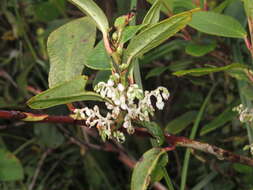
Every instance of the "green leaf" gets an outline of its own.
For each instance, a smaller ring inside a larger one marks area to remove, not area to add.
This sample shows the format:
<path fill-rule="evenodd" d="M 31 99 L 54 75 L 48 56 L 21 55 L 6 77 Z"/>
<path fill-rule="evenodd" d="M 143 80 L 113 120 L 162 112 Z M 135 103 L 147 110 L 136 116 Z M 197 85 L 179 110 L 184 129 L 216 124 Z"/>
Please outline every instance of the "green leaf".
<path fill-rule="evenodd" d="M 156 0 L 153 4 L 152 6 L 147 13 L 144 18 L 142 24 L 145 25 L 154 24 L 158 22 L 160 17 L 161 2 L 160 0 Z"/>
<path fill-rule="evenodd" d="M 165 166 L 167 165 L 169 160 L 168 158 L 168 154 L 163 154 L 159 159 L 156 166 L 151 175 L 151 183 L 157 182 L 161 180 L 164 176 L 164 171 L 163 171 Z"/>
<path fill-rule="evenodd" d="M 75 20 L 68 23 L 59 28 L 50 34 L 47 45 L 48 47 L 48 52 L 50 60 L 49 85 L 50 88 L 62 82 L 67 81 L 81 74 L 86 61 L 86 58 L 90 51 L 93 47 L 95 40 L 96 32 L 96 28 L 92 20 L 88 16 L 80 19 Z"/>
<path fill-rule="evenodd" d="M 168 15 L 168 13 L 172 13 L 173 9 L 173 1 L 175 0 L 168 0 L 170 1 L 166 0 L 160 0 L 162 3 L 161 10 L 164 14 Z M 154 4 L 156 0 L 145 0 L 151 4 Z"/>
<path fill-rule="evenodd" d="M 60 14 L 60 9 L 64 9 L 65 5 L 64 0 L 58 0 L 57 5 L 59 6 L 56 6 L 53 2 L 47 1 L 40 2 L 38 3 L 34 3 L 34 4 L 33 8 L 35 17 L 40 21 L 47 22 L 51 21 L 57 18 Z"/>
<path fill-rule="evenodd" d="M 88 67 L 97 70 L 111 70 L 111 67 L 110 62 L 111 62 L 110 58 L 107 53 L 105 49 L 103 41 L 100 41 L 96 46 L 90 53 L 87 58 L 87 60 L 85 64 Z"/>
<path fill-rule="evenodd" d="M 15 156 L 15 155 L 6 150 L 1 148 L 0 151 L 0 181 L 7 181 L 22 180 L 24 176 L 23 168 L 20 162 Z"/>
<path fill-rule="evenodd" d="M 226 0 L 222 2 L 216 7 L 212 10 L 213 12 L 220 13 L 227 7 L 228 7 L 228 5 L 232 3 L 232 2 L 236 0 Z"/>
<path fill-rule="evenodd" d="M 85 84 L 86 86 L 87 77 L 83 76 L 80 76 L 75 79 L 65 82 L 62 83 L 37 95 L 33 97 L 27 102 L 28 106 L 34 109 L 42 109 L 47 108 L 58 105 L 65 104 L 77 101 L 91 100 L 98 101 L 103 101 L 103 98 L 98 94 L 93 92 L 85 91 L 84 90 Z"/>
<path fill-rule="evenodd" d="M 150 63 L 154 60 L 156 60 L 171 53 L 176 50 L 182 49 L 184 47 L 185 43 L 185 41 L 177 39 L 175 40 L 173 40 L 167 43 L 165 43 L 161 45 L 144 55 L 140 60 L 141 61 L 140 64 L 145 64 Z"/>
<path fill-rule="evenodd" d="M 246 66 L 242 64 L 234 63 L 226 66 L 220 67 L 203 68 L 200 68 L 185 70 L 178 71 L 173 73 L 173 75 L 180 76 L 186 75 L 188 74 L 194 76 L 198 76 L 205 75 L 210 73 L 224 71 L 229 70 L 233 68 L 245 68 Z"/>
<path fill-rule="evenodd" d="M 192 42 L 191 42 L 186 46 L 186 50 L 185 48 L 186 53 L 193 56 L 198 57 L 202 56 L 212 51 L 216 48 L 216 43 L 203 44 L 199 44 Z"/>
<path fill-rule="evenodd" d="M 38 123 L 36 123 L 34 128 L 34 132 L 38 141 L 38 142 L 47 147 L 52 148 L 56 148 L 63 144 L 64 142 L 64 136 L 60 133 L 56 127 L 57 126 L 52 124 L 48 124 L 42 123 L 44 124 Z"/>
<path fill-rule="evenodd" d="M 201 31 L 201 32 L 213 35 L 235 38 L 244 38 L 247 34 L 243 27 L 242 26 L 238 21 L 233 18 L 229 16 L 220 14 L 218 13 L 211 12 L 207 12 L 201 11 L 203 12 L 197 12 L 193 14 L 192 19 L 192 20 L 189 24 L 189 25 L 197 30 Z"/>
<path fill-rule="evenodd" d="M 149 187 L 148 186 L 151 181 L 151 177 L 150 177 L 152 173 L 155 169 L 160 157 L 166 153 L 167 152 L 163 149 L 159 148 L 153 148 L 144 153 L 143 157 L 138 161 L 133 171 L 133 172 L 131 180 L 131 190 L 145 190 Z"/>
<path fill-rule="evenodd" d="M 107 71 L 98 71 L 95 78 L 92 83 L 93 89 L 94 89 L 96 85 L 100 82 L 104 82 L 106 83 L 109 79 L 110 75 L 112 74 L 111 71 L 105 70 Z"/>
<path fill-rule="evenodd" d="M 86 179 L 89 179 L 88 185 L 89 183 L 89 189 L 97 190 L 101 189 L 101 186 L 103 186 L 102 190 L 103 189 L 113 190 L 115 186 L 112 185 L 110 181 L 111 180 L 110 175 L 107 174 L 112 171 L 108 170 L 108 169 L 112 169 L 110 167 L 106 169 L 102 159 L 99 160 L 103 155 L 96 156 L 95 154 L 94 157 L 91 151 L 87 151 L 84 156 L 83 163 L 84 166 L 83 171 L 85 175 Z M 105 158 L 106 160 L 106 156 L 101 158 Z"/>
<path fill-rule="evenodd" d="M 248 17 L 252 19 L 253 19 L 253 0 L 242 0 L 244 3 L 244 8 Z"/>
<path fill-rule="evenodd" d="M 148 122 L 144 121 L 142 122 L 138 122 L 139 124 L 148 129 L 148 130 L 156 139 L 156 141 L 158 145 L 159 146 L 163 144 L 165 140 L 164 134 L 160 126 L 154 122 Z"/>
<path fill-rule="evenodd" d="M 250 70 L 248 70 L 244 68 L 232 68 L 234 69 L 227 70 L 226 73 L 227 73 L 232 77 L 236 78 L 237 80 L 242 81 L 249 82 L 249 79 L 246 73 L 249 72 L 252 74 L 252 71 Z"/>
<path fill-rule="evenodd" d="M 153 69 L 149 71 L 145 78 L 146 79 L 157 76 L 161 75 L 161 74 L 169 68 L 169 66 L 165 67 L 158 67 Z"/>
<path fill-rule="evenodd" d="M 147 28 L 137 35 L 133 37 L 128 46 L 124 55 L 124 62 L 128 65 L 129 65 L 134 57 L 138 57 L 161 44 L 163 42 L 185 27 L 187 23 L 191 20 L 192 11 L 188 11 L 171 17 L 151 26 Z"/>
<path fill-rule="evenodd" d="M 237 105 L 235 103 L 230 106 L 223 112 L 217 117 L 209 123 L 201 128 L 200 134 L 201 136 L 205 135 L 210 132 L 213 131 L 218 128 L 222 126 L 233 119 L 234 118 L 236 117 L 237 113 L 231 110 Z"/>
<path fill-rule="evenodd" d="M 189 111 L 187 112 L 173 120 L 166 125 L 165 130 L 167 132 L 174 135 L 179 133 L 185 129 L 188 126 L 195 121 L 196 117 L 198 113 L 197 111 Z"/>
<path fill-rule="evenodd" d="M 125 43 L 129 40 L 141 29 L 143 25 L 135 25 L 133 26 L 129 26 L 125 27 L 122 33 L 121 43 Z"/>
<path fill-rule="evenodd" d="M 253 168 L 249 166 L 237 163 L 235 163 L 234 162 L 233 167 L 237 172 L 247 174 L 253 174 Z"/>
<path fill-rule="evenodd" d="M 192 1 L 186 0 L 173 0 L 173 13 L 176 14 L 181 12 L 184 11 L 196 8 L 196 6 Z"/>
<path fill-rule="evenodd" d="M 97 25 L 100 30 L 102 31 L 103 35 L 107 35 L 107 34 L 109 27 L 108 21 L 104 13 L 97 5 L 93 0 L 68 0 L 75 5 L 83 12 L 88 15 L 92 18 L 93 18 Z"/>
<path fill-rule="evenodd" d="M 247 84 L 241 88 L 241 91 L 244 96 L 249 100 L 253 100 L 253 86 L 248 84 Z"/>

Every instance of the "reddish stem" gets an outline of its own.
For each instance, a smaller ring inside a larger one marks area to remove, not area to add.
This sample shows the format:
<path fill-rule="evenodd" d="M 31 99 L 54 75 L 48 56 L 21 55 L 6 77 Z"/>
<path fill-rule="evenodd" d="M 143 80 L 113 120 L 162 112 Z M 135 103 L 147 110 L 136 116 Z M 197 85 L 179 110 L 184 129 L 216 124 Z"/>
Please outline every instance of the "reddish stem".
<path fill-rule="evenodd" d="M 219 159 L 248 165 L 253 167 L 253 159 L 252 159 L 248 157 L 238 155 L 231 152 L 209 144 L 196 141 L 183 137 L 174 136 L 174 135 L 165 134 L 166 141 L 172 146 L 165 148 L 166 150 L 171 151 L 177 146 L 190 148 L 202 151 L 211 154 L 215 156 Z M 16 111 L 8 111 L 0 110 L 0 118 L 11 120 L 20 120 L 34 122 L 60 123 L 70 124 L 85 125 L 85 120 L 76 120 L 71 117 L 67 116 L 52 116 L 45 114 L 36 114 L 24 112 Z M 134 134 L 141 136 L 152 137 L 152 136 L 146 129 L 142 128 L 137 128 L 135 129 L 136 133 Z"/>

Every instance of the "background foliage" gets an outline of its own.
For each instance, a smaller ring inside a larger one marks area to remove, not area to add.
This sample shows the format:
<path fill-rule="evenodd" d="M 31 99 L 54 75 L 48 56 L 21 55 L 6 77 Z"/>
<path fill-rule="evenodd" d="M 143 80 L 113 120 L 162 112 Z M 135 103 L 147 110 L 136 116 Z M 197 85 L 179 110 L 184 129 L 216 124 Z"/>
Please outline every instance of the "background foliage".
<path fill-rule="evenodd" d="M 157 112 L 153 120 L 162 126 L 164 130 L 170 133 L 193 138 L 228 149 L 237 153 L 249 155 L 247 151 L 243 151 L 244 146 L 253 142 L 253 130 L 250 123 L 243 125 L 239 122 L 232 108 L 241 102 L 250 107 L 253 98 L 252 83 L 244 68 L 251 68 L 251 56 L 243 40 L 247 32 L 247 18 L 245 14 L 243 2 L 239 0 L 211 0 L 206 2 L 208 9 L 214 11 L 208 15 L 195 14 L 189 27 L 153 50 L 142 56 L 139 60 L 143 88 L 149 90 L 156 86 L 165 86 L 171 91 L 171 96 L 163 111 Z M 79 141 L 104 146 L 97 134 L 89 131 L 84 132 L 78 127 L 70 125 L 35 124 L 0 120 L 0 189 L 6 190 L 15 189 L 53 189 L 130 189 L 130 181 L 132 170 L 120 161 L 120 153 L 89 149 L 84 146 L 77 146 Z M 0 109 L 30 111 L 25 102 L 34 95 L 48 88 L 49 61 L 46 49 L 46 42 L 49 35 L 55 29 L 73 19 L 84 16 L 78 9 L 64 0 L 2 0 L 0 7 Z M 253 169 L 249 167 L 220 161 L 208 155 L 197 152 L 193 152 L 189 163 L 184 162 L 185 149 L 179 149 L 169 153 L 169 161 L 166 167 L 167 171 L 152 178 L 159 180 L 168 173 L 175 189 L 182 189 L 182 181 L 188 170 L 187 184 L 185 189 L 203 189 L 207 190 L 218 189 L 230 190 L 235 189 L 253 189 Z M 147 1 L 141 0 L 137 1 L 107 0 L 97 2 L 104 11 L 111 22 L 123 14 L 127 14 L 133 7 L 137 8 L 136 22 L 140 24 L 149 8 L 151 0 Z M 154 143 L 147 138 L 130 136 L 123 145 L 113 142 L 115 146 L 133 160 L 138 160 L 146 150 L 150 149 Z M 167 12 L 164 6 L 161 10 L 165 13 L 160 16 L 165 19 L 167 14 L 174 14 L 197 7 L 196 2 L 187 0 L 174 0 L 173 7 L 167 2 L 172 12 Z M 95 81 L 87 80 L 87 86 L 89 90 L 98 81 L 109 74 L 105 71 L 96 71 L 86 66 L 83 72 Z M 57 106 L 42 111 L 43 113 L 63 115 L 69 114 L 66 106 Z M 102 38 L 102 34 L 98 33 L 98 39 L 90 38 L 84 30 L 83 36 L 97 44 Z M 76 47 L 76 54 L 83 54 L 85 47 Z M 62 44 L 62 55 L 66 54 L 63 48 L 72 44 Z M 78 102 L 77 106 L 82 107 L 90 103 Z M 169 184 L 167 176 L 160 183 Z M 143 155 L 152 154 L 156 149 Z M 204 6 L 205 1 L 201 1 L 200 6 Z M 222 17 L 217 17 L 217 13 L 222 13 Z M 218 30 L 212 29 L 219 25 Z M 64 36 L 66 39 L 72 37 Z"/>

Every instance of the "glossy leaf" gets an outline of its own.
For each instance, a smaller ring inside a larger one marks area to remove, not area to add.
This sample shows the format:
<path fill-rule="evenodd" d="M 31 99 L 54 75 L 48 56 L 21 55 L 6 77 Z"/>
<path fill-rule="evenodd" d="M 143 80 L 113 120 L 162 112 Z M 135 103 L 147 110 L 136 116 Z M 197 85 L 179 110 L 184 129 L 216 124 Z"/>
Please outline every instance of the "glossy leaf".
<path fill-rule="evenodd" d="M 151 181 L 151 177 L 150 177 L 152 173 L 155 169 L 159 160 L 160 157 L 166 153 L 167 152 L 163 149 L 159 148 L 152 148 L 143 154 L 142 158 L 138 161 L 133 171 L 132 177 L 131 180 L 131 190 L 146 190 Z"/>
<path fill-rule="evenodd" d="M 125 63 L 130 64 L 133 58 L 141 55 L 156 47 L 179 31 L 185 27 L 187 23 L 191 20 L 192 11 L 188 11 L 171 17 L 151 26 L 147 28 L 137 35 L 133 37 L 128 46 L 125 53 L 124 59 Z"/>
<path fill-rule="evenodd" d="M 236 105 L 237 104 L 233 104 L 230 106 L 223 112 L 209 123 L 205 125 L 201 128 L 200 134 L 201 136 L 206 135 L 206 134 L 215 130 L 220 127 L 221 127 L 225 124 L 230 121 L 237 116 L 237 114 L 236 112 L 232 110 Z"/>
<path fill-rule="evenodd" d="M 86 14 L 93 18 L 96 23 L 98 27 L 102 32 L 104 35 L 108 35 L 107 34 L 109 27 L 108 21 L 104 13 L 97 5 L 93 0 L 68 0 L 75 5 L 82 11 Z"/>
<path fill-rule="evenodd" d="M 24 172 L 22 166 L 20 162 L 15 156 L 15 155 L 6 150 L 7 149 L 0 148 L 0 181 L 7 181 L 22 180 L 24 176 Z"/>
<path fill-rule="evenodd" d="M 178 117 L 167 124 L 165 128 L 165 131 L 171 134 L 177 134 L 184 130 L 187 127 L 192 123 L 194 122 L 198 113 L 197 111 L 189 111 Z"/>
<path fill-rule="evenodd" d="M 208 34 L 226 37 L 237 38 L 244 38 L 247 34 L 243 27 L 242 26 L 238 21 L 233 18 L 229 16 L 220 14 L 218 13 L 202 11 L 203 12 L 198 12 L 194 13 L 192 17 L 192 21 L 188 24 L 192 27 L 201 32 L 207 33 Z"/>
<path fill-rule="evenodd" d="M 47 45 L 48 47 L 48 52 L 50 60 L 49 85 L 50 88 L 62 82 L 70 80 L 77 76 L 81 74 L 86 61 L 87 56 L 93 47 L 95 41 L 96 29 L 94 22 L 88 17 L 86 17 L 79 19 L 75 20 L 68 23 L 59 28 L 50 34 Z"/>
<path fill-rule="evenodd" d="M 199 76 L 208 74 L 216 72 L 224 71 L 234 68 L 245 68 L 245 66 L 241 64 L 235 63 L 225 66 L 221 67 L 200 68 L 193 69 L 185 70 L 178 71 L 173 73 L 173 75 L 180 76 L 186 75 Z"/>
<path fill-rule="evenodd" d="M 107 53 L 105 49 L 103 41 L 100 41 L 96 46 L 90 53 L 87 58 L 87 60 L 85 64 L 88 67 L 97 70 L 110 70 L 111 68 L 110 62 L 111 62 L 110 58 Z"/>
<path fill-rule="evenodd" d="M 158 22 L 160 17 L 160 16 L 161 0 L 156 0 L 153 4 L 152 6 L 147 13 L 144 18 L 142 24 L 145 25 L 154 24 Z"/>
<path fill-rule="evenodd" d="M 77 101 L 91 100 L 98 101 L 103 101 L 102 97 L 100 95 L 93 92 L 85 91 L 84 90 L 85 84 L 86 86 L 87 77 L 83 76 L 81 76 L 70 81 L 64 82 L 58 85 L 39 94 L 31 98 L 27 103 L 31 108 L 36 109 L 42 109 L 47 108 L 58 105 L 65 104 Z"/>

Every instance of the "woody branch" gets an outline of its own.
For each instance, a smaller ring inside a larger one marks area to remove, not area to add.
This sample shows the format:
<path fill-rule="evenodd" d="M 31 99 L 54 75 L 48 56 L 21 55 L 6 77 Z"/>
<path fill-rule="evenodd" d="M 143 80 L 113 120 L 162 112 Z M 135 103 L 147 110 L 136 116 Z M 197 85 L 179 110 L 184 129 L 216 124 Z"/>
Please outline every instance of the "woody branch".
<path fill-rule="evenodd" d="M 176 136 L 168 134 L 165 134 L 166 141 L 172 146 L 172 149 L 176 147 L 180 147 L 191 148 L 197 150 L 214 155 L 215 156 L 220 160 L 225 160 L 231 162 L 239 163 L 251 166 L 253 167 L 253 159 L 248 157 L 235 154 L 231 152 L 210 144 L 197 141 L 189 139 L 185 137 Z M 19 120 L 28 122 L 32 122 L 55 123 L 72 124 L 81 125 L 85 125 L 85 120 L 76 120 L 71 117 L 67 116 L 53 116 L 45 114 L 37 114 L 25 112 L 15 111 L 10 111 L 0 110 L 0 118 L 10 120 Z M 142 128 L 136 128 L 136 135 L 152 137 L 152 136 L 146 129 Z"/>

